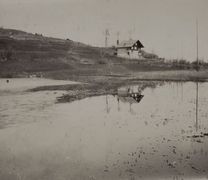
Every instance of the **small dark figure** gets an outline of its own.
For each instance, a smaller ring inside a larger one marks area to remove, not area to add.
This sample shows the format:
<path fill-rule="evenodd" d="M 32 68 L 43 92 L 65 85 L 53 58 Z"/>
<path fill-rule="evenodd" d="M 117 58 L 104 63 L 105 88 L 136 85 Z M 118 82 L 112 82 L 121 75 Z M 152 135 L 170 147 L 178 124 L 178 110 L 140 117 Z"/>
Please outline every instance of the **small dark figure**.
<path fill-rule="evenodd" d="M 9 83 L 9 80 L 7 78 L 6 82 Z"/>

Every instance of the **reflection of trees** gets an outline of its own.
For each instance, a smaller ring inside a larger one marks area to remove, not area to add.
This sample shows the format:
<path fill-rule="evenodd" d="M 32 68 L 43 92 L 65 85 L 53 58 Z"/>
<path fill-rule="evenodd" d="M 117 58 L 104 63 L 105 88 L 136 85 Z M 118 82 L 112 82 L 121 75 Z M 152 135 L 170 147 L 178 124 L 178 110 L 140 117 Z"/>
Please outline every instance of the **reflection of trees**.
<path fill-rule="evenodd" d="M 108 99 L 108 95 L 106 95 L 106 112 L 109 113 L 110 111 L 110 109 Z"/>
<path fill-rule="evenodd" d="M 166 85 L 164 84 L 167 82 L 163 81 L 149 81 L 151 82 L 146 81 L 144 82 L 141 83 L 143 84 L 139 84 L 138 87 L 141 91 L 146 90 L 144 89 L 148 88 L 154 89 L 160 86 Z"/>
<path fill-rule="evenodd" d="M 129 89 L 129 92 L 134 92 L 133 88 L 134 90 L 135 86 L 137 90 L 136 92 L 138 93 L 139 91 L 140 93 L 147 88 L 155 89 L 156 88 L 160 86 L 166 85 L 164 84 L 167 82 L 163 81 L 139 81 L 141 82 L 136 82 L 128 83 L 129 85 L 124 86 L 120 86 L 119 90 L 120 88 L 124 88 Z"/>
<path fill-rule="evenodd" d="M 120 101 L 118 95 L 117 97 L 118 107 L 118 111 L 120 111 Z"/>

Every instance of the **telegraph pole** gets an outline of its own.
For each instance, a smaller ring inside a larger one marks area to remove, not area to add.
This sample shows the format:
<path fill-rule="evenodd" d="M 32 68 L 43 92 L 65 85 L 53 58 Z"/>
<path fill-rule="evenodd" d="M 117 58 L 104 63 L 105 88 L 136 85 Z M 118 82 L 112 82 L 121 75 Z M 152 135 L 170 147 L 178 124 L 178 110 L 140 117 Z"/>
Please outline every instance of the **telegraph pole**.
<path fill-rule="evenodd" d="M 199 128 L 198 115 L 199 98 L 199 91 L 198 93 L 199 89 L 199 85 L 197 81 L 196 84 L 196 132 L 197 132 Z M 197 65 L 196 70 L 199 71 L 199 59 L 198 54 L 199 54 L 198 50 L 199 52 L 198 43 L 198 18 L 196 18 L 196 48 L 197 58 L 196 56 Z"/>
<path fill-rule="evenodd" d="M 197 67 L 196 68 L 198 72 L 199 68 L 199 64 L 198 51 L 198 19 L 196 19 L 196 52 L 197 50 L 196 54 L 197 52 L 197 58 L 196 56 L 197 60 L 196 58 L 197 62 Z"/>
<path fill-rule="evenodd" d="M 120 42 L 119 41 L 120 32 L 119 31 L 116 33 L 117 37 L 117 44 L 115 45 L 119 45 Z"/>
<path fill-rule="evenodd" d="M 105 31 L 105 47 L 108 47 L 108 38 L 110 35 L 109 30 L 107 28 Z"/>
<path fill-rule="evenodd" d="M 129 40 L 133 39 L 132 38 L 132 30 L 130 30 L 128 31 L 129 35 Z"/>

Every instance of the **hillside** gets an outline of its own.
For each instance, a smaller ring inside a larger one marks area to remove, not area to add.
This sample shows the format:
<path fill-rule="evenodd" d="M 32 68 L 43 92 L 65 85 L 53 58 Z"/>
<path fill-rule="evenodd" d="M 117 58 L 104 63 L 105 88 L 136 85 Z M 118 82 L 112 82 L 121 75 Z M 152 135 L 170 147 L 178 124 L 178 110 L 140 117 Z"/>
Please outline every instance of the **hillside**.
<path fill-rule="evenodd" d="M 114 48 L 104 48 L 94 47 L 67 39 L 61 39 L 43 36 L 42 34 L 33 34 L 17 30 L 0 28 L 0 77 L 15 77 L 37 75 L 59 79 L 67 79 L 71 76 L 77 75 L 82 76 L 99 76 L 104 75 L 117 76 L 128 75 L 128 74 L 140 71 L 165 70 L 171 70 L 179 67 L 173 67 L 172 64 L 165 63 L 159 59 L 145 59 L 140 61 L 128 60 L 114 56 Z"/>
<path fill-rule="evenodd" d="M 85 45 L 81 43 L 75 42 L 71 40 L 66 40 L 48 37 L 45 37 L 39 34 L 34 34 L 28 33 L 21 31 L 9 29 L 0 29 L 0 57 L 1 67 L 0 65 L 1 74 L 9 73 L 31 72 L 42 71 L 46 71 L 62 69 L 72 69 L 77 64 L 96 64 L 98 60 L 102 56 L 103 52 L 101 52 L 102 49 Z"/>

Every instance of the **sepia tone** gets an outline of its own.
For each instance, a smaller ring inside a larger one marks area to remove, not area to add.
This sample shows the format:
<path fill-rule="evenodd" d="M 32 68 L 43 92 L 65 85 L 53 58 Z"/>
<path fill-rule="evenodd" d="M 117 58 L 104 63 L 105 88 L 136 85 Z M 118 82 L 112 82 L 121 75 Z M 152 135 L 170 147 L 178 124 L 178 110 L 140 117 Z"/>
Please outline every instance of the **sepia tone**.
<path fill-rule="evenodd" d="M 0 180 L 138 180 L 142 179 L 173 180 L 204 180 L 208 179 L 208 70 L 208 32 L 208 0 L 54 0 L 0 0 Z"/>

